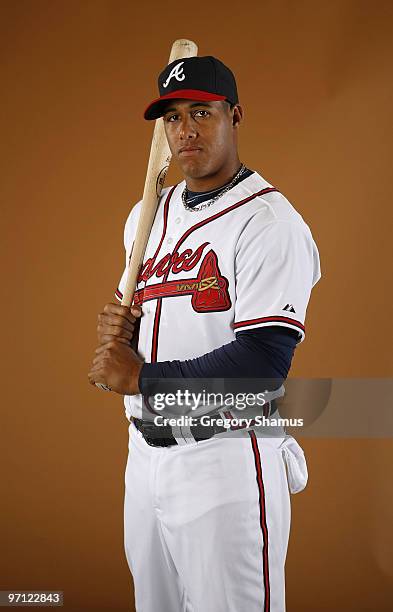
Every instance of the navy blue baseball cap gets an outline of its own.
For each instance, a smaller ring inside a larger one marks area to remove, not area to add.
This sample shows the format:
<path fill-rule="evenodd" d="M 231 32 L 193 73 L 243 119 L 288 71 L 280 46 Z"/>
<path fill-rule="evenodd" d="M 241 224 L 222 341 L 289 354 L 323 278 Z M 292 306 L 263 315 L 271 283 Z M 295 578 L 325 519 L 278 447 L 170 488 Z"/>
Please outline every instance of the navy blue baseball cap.
<path fill-rule="evenodd" d="M 210 56 L 177 59 L 168 65 L 160 74 L 158 78 L 158 85 L 160 97 L 152 101 L 144 112 L 144 118 L 148 120 L 156 119 L 162 115 L 167 100 L 176 98 L 200 101 L 213 101 L 226 100 L 232 104 L 238 103 L 238 96 L 235 78 L 231 70 L 215 57 Z"/>

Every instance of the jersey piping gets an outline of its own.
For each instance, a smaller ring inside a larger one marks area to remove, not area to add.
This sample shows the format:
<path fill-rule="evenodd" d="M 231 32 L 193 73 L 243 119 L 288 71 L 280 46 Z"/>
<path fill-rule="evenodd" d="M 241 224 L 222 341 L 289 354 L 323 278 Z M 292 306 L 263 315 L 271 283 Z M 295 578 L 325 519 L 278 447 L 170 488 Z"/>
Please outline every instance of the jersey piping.
<path fill-rule="evenodd" d="M 262 549 L 263 578 L 264 588 L 264 601 L 263 612 L 270 612 L 270 586 L 269 569 L 268 546 L 268 532 L 266 512 L 265 494 L 260 453 L 256 436 L 254 431 L 249 431 L 254 457 L 256 472 L 256 477 L 259 495 L 259 505 L 260 525 L 262 533 L 262 540 L 263 544 Z"/>

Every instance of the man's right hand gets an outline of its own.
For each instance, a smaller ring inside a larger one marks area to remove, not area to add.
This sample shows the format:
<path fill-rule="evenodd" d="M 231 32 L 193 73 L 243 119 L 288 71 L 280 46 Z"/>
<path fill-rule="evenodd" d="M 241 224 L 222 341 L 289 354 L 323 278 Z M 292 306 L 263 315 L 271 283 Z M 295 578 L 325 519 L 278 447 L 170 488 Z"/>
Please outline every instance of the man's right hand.
<path fill-rule="evenodd" d="M 115 339 L 120 342 L 130 345 L 136 325 L 137 319 L 141 317 L 142 311 L 140 306 L 134 305 L 131 308 L 114 303 L 107 303 L 98 317 L 97 335 L 99 344 L 105 344 Z"/>

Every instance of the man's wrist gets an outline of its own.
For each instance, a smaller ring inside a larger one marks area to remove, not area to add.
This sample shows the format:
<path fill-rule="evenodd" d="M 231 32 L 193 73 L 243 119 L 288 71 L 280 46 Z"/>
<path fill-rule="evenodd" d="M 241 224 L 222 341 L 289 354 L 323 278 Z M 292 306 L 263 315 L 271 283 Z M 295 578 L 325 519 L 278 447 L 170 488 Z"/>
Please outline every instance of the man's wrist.
<path fill-rule="evenodd" d="M 139 360 L 134 362 L 132 365 L 131 371 L 127 381 L 127 386 L 126 391 L 123 395 L 137 395 L 141 393 L 140 382 L 140 376 L 144 362 Z"/>

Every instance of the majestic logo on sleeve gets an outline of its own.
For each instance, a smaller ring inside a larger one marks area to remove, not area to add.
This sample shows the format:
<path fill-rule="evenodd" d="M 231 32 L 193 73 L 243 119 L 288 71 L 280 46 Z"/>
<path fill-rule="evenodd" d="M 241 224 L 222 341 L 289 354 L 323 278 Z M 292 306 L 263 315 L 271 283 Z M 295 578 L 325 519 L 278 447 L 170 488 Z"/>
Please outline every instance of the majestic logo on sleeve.
<path fill-rule="evenodd" d="M 220 272 L 217 256 L 213 249 L 209 250 L 201 262 L 198 274 L 193 278 L 186 278 L 167 281 L 169 273 L 178 274 L 183 271 L 189 271 L 195 268 L 201 259 L 205 248 L 209 243 L 205 242 L 194 251 L 187 249 L 181 253 L 166 254 L 156 265 L 154 258 L 148 259 L 144 264 L 138 276 L 138 283 L 145 282 L 154 276 L 158 278 L 163 277 L 161 282 L 148 285 L 136 291 L 134 301 L 138 304 L 154 299 L 168 297 L 191 296 L 191 306 L 197 312 L 214 312 L 227 310 L 232 306 L 228 290 L 228 280 Z"/>
<path fill-rule="evenodd" d="M 183 81 L 185 78 L 184 70 L 183 67 L 184 61 L 175 65 L 172 69 L 166 80 L 162 85 L 165 89 L 169 84 L 171 79 L 175 78 L 179 81 Z"/>

